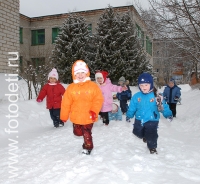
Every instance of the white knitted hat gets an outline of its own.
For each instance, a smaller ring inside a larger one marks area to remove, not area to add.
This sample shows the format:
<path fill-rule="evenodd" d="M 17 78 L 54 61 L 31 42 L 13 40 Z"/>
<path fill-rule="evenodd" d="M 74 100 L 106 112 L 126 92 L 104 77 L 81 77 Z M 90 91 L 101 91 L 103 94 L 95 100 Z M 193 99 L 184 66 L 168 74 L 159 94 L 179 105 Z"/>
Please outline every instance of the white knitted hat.
<path fill-rule="evenodd" d="M 85 62 L 81 61 L 76 62 L 76 65 L 74 67 L 74 75 L 75 75 L 80 72 L 83 72 L 87 74 L 89 70 L 88 69 Z"/>
<path fill-rule="evenodd" d="M 49 72 L 48 79 L 51 77 L 56 78 L 58 81 L 58 74 L 56 69 L 54 67 L 50 73 Z"/>

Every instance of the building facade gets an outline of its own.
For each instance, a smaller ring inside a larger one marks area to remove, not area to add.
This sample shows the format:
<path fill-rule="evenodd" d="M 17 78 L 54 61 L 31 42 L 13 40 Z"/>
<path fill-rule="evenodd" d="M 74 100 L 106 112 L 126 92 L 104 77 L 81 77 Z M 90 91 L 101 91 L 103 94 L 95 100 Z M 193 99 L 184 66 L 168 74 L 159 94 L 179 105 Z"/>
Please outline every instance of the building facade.
<path fill-rule="evenodd" d="M 18 68 L 17 66 L 19 61 L 18 58 L 20 50 L 19 39 L 19 27 L 20 23 L 19 8 L 19 0 L 0 0 L 0 16 L 1 14 L 0 21 L 0 25 L 1 29 L 0 36 L 0 73 L 14 73 L 18 72 Z M 9 65 L 9 59 L 13 59 L 10 63 Z"/>
<path fill-rule="evenodd" d="M 155 75 L 157 78 L 157 83 L 161 85 L 161 86 L 166 84 L 170 79 L 170 78 L 174 78 L 175 79 L 177 84 L 189 83 L 190 81 L 190 74 L 194 69 L 194 67 L 191 55 L 184 50 L 177 46 L 180 45 L 184 42 L 183 38 L 170 39 L 164 38 L 166 39 L 154 39 L 153 44 L 154 49 L 153 60 L 153 67 Z M 189 42 L 186 43 L 189 44 Z"/>
<path fill-rule="evenodd" d="M 30 18 L 24 15 L 20 14 L 20 61 L 21 65 L 27 64 L 27 62 L 32 61 L 36 66 L 42 62 L 46 61 L 50 57 L 52 50 L 54 46 L 54 41 L 58 33 L 58 29 L 69 15 L 69 12 L 64 14 L 60 14 L 37 17 Z M 150 62 L 153 66 L 153 54 L 152 49 L 153 51 L 152 36 L 147 33 L 147 29 L 144 22 L 135 8 L 132 5 L 130 6 L 114 7 L 114 10 L 119 14 L 126 13 L 124 12 L 130 11 L 132 15 L 132 18 L 136 26 L 138 36 L 141 40 L 144 50 L 146 50 L 148 54 L 147 55 Z M 104 12 L 105 9 L 99 9 L 95 10 L 90 10 L 86 11 L 74 12 L 76 15 L 84 17 L 88 25 L 88 29 L 93 33 L 95 33 L 95 28 L 97 27 L 97 23 L 100 17 Z"/>

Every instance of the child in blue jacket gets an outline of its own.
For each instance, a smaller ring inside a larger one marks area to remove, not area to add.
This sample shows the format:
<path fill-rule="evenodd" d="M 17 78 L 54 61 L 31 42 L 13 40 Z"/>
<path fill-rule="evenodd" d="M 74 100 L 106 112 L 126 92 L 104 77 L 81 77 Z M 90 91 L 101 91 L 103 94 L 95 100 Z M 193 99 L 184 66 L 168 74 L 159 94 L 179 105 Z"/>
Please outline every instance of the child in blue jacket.
<path fill-rule="evenodd" d="M 176 117 L 176 107 L 177 103 L 181 96 L 181 88 L 177 86 L 174 79 L 172 77 L 168 83 L 168 84 L 165 88 L 163 94 L 164 99 L 166 100 L 169 106 L 169 107 L 173 114 L 173 117 Z"/>
<path fill-rule="evenodd" d="M 123 114 L 125 114 L 127 112 L 128 108 L 128 106 L 127 101 L 131 99 L 132 95 L 129 85 L 127 84 L 125 79 L 122 75 L 122 78 L 121 76 L 118 82 L 119 85 L 123 87 L 126 86 L 127 88 L 127 90 L 125 91 L 120 92 L 120 93 L 118 92 L 116 96 L 117 98 L 120 102 L 120 107 Z"/>
<path fill-rule="evenodd" d="M 147 143 L 147 146 L 150 151 L 151 154 L 157 153 L 157 143 L 158 135 L 157 131 L 160 117 L 160 112 L 162 113 L 164 117 L 169 119 L 171 121 L 173 118 L 171 110 L 169 108 L 168 103 L 167 105 L 163 99 L 162 102 L 162 108 L 158 108 L 158 98 L 155 90 L 156 90 L 153 85 L 153 80 L 152 76 L 148 73 L 143 73 L 139 76 L 138 80 L 138 84 L 140 91 L 133 95 L 130 102 L 128 112 L 127 110 L 126 117 L 126 121 L 130 122 L 130 118 L 133 118 L 135 115 L 135 121 L 133 127 L 133 134 L 142 139 L 143 139 L 143 142 Z M 160 109 L 162 110 L 157 110 Z"/>

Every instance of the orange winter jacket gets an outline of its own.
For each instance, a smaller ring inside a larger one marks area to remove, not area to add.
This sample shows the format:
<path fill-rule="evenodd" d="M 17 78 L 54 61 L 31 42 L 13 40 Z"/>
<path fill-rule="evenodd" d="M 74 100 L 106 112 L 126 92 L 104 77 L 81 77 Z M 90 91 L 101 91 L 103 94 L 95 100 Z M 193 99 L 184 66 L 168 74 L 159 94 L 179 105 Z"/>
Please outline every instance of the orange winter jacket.
<path fill-rule="evenodd" d="M 61 108 L 60 119 L 64 121 L 67 121 L 70 117 L 70 121 L 75 124 L 78 124 L 83 125 L 93 123 L 90 113 L 90 111 L 92 111 L 96 113 L 97 117 L 95 121 L 99 120 L 98 119 L 98 115 L 102 106 L 103 102 L 103 96 L 101 91 L 99 87 L 96 83 L 89 80 L 90 79 L 89 77 L 90 73 L 88 71 L 87 78 L 89 79 L 84 82 L 73 83 L 71 84 L 67 87 L 62 99 Z M 73 64 L 72 71 L 73 71 L 74 66 Z M 73 74 L 73 79 L 75 79 L 74 76 Z"/>

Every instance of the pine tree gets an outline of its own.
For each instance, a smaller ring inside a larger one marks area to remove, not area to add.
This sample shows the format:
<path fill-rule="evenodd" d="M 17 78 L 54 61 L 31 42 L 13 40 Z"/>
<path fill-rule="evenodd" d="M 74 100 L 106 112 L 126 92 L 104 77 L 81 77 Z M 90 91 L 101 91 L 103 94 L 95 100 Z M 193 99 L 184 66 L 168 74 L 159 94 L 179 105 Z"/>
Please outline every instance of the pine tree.
<path fill-rule="evenodd" d="M 121 77 L 119 75 L 123 76 L 127 79 L 129 80 L 131 85 L 136 85 L 137 83 L 137 79 L 140 74 L 144 72 L 148 72 L 151 73 L 152 71 L 152 66 L 150 65 L 148 60 L 146 56 L 146 51 L 145 53 L 144 49 L 140 43 L 136 34 L 135 26 L 131 18 L 131 14 L 132 13 L 128 12 L 121 17 L 120 27 L 122 28 L 120 29 L 121 35 L 121 39 L 120 43 L 121 47 L 121 59 L 120 63 L 123 63 L 119 65 L 117 65 L 117 69 L 118 73 L 117 78 Z"/>
<path fill-rule="evenodd" d="M 60 80 L 65 83 L 69 83 L 72 82 L 72 74 L 71 70 L 72 66 L 75 61 L 80 59 L 85 61 L 86 63 L 88 62 L 87 55 L 87 46 L 89 38 L 89 34 L 88 27 L 84 18 L 83 17 L 79 17 L 75 14 L 71 14 L 65 21 L 61 27 L 56 41 L 55 42 L 55 46 L 52 53 L 52 57 L 51 58 L 53 63 L 55 63 L 55 68 L 57 68 L 59 75 Z"/>
<path fill-rule="evenodd" d="M 98 22 L 97 25 L 97 32 L 95 36 L 96 39 L 97 51 L 94 65 L 93 66 L 95 70 L 105 70 L 109 71 L 109 77 L 114 80 L 114 74 L 117 72 L 115 68 L 120 58 L 120 48 L 117 41 L 118 37 L 119 37 L 120 31 L 119 32 L 120 27 L 119 20 L 120 20 L 119 16 L 114 10 L 111 6 L 109 6 L 100 17 Z"/>
<path fill-rule="evenodd" d="M 95 37 L 97 46 L 97 52 L 95 62 L 92 66 L 97 70 L 106 70 L 109 72 L 109 76 L 111 80 L 116 81 L 122 76 L 129 80 L 131 85 L 137 84 L 137 79 L 139 75 L 143 72 L 151 72 L 151 67 L 148 60 L 146 58 L 146 54 L 138 39 L 136 35 L 135 27 L 131 18 L 131 14 L 127 13 L 123 14 L 121 18 L 114 10 L 110 5 L 102 15 L 99 20 L 97 29 L 97 33 Z"/>

